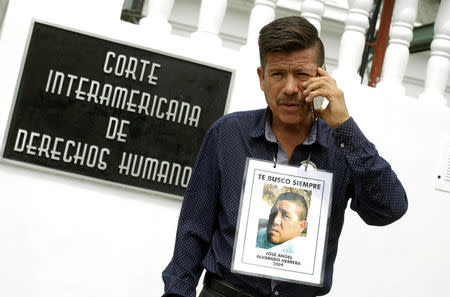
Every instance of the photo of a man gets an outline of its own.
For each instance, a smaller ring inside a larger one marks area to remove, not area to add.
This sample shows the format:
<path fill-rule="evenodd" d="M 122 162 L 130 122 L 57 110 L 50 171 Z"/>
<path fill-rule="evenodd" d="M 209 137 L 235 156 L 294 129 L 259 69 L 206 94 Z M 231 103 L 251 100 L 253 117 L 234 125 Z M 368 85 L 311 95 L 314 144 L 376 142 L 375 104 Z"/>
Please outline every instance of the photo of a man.
<path fill-rule="evenodd" d="M 307 224 L 308 205 L 305 198 L 297 192 L 286 192 L 279 195 L 276 201 L 273 205 L 265 228 L 260 228 L 257 234 L 256 248 L 273 249 L 280 252 L 289 253 L 294 253 L 297 240 L 301 240 L 302 234 L 306 228 Z"/>

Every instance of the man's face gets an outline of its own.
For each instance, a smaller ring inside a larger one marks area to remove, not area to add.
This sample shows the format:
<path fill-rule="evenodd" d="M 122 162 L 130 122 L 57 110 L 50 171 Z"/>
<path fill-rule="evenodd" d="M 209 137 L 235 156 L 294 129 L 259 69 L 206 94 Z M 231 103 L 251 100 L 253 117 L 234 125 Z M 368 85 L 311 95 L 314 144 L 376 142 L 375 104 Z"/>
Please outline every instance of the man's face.
<path fill-rule="evenodd" d="M 306 49 L 287 52 L 268 52 L 266 56 L 266 63 L 264 71 L 260 66 L 258 72 L 261 88 L 264 92 L 267 103 L 273 114 L 272 122 L 272 126 L 297 126 L 311 122 L 310 106 L 305 103 L 303 93 L 304 88 L 302 84 L 310 78 L 317 75 L 316 51 L 314 47 Z"/>
<path fill-rule="evenodd" d="M 279 200 L 272 208 L 267 227 L 267 239 L 271 242 L 275 244 L 279 244 L 298 236 L 300 236 L 306 226 L 306 220 L 299 220 L 299 216 L 300 212 L 304 210 L 300 205 L 293 201 L 285 200 Z"/>

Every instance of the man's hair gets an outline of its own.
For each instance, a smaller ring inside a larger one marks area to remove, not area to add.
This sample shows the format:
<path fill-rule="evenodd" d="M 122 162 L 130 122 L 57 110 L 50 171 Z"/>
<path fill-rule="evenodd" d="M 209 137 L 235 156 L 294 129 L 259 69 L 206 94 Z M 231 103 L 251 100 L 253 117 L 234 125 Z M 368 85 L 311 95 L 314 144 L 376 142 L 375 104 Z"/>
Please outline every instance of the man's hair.
<path fill-rule="evenodd" d="M 306 220 L 308 212 L 308 208 L 306 200 L 303 196 L 297 193 L 293 192 L 286 192 L 279 195 L 277 200 L 275 204 L 279 201 L 284 200 L 292 201 L 296 203 L 300 208 L 300 210 L 298 214 L 298 217 L 299 221 Z M 301 210 L 304 209 L 304 211 Z"/>
<path fill-rule="evenodd" d="M 290 52 L 296 50 L 301 50 L 315 47 L 316 57 L 318 66 L 323 66 L 325 57 L 323 44 L 320 38 L 319 38 L 317 29 L 308 21 L 304 18 L 299 16 L 291 16 L 277 19 L 266 25 L 260 30 L 258 42 L 260 55 L 260 60 L 262 68 L 265 68 L 267 52 Z"/>

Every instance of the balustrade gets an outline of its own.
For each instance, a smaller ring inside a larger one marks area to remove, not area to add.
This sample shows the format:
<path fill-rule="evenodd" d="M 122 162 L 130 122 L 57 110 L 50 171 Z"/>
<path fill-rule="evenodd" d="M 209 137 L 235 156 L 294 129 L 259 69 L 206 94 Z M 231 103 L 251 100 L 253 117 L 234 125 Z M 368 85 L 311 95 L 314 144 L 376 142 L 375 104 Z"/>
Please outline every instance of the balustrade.
<path fill-rule="evenodd" d="M 389 44 L 385 55 L 381 80 L 376 87 L 381 90 L 385 90 L 398 95 L 405 95 L 403 80 L 409 59 L 409 46 L 412 39 L 413 26 L 417 14 L 418 0 L 396 0 L 391 26 Z M 342 85 L 359 84 L 361 78 L 358 73 L 364 48 L 366 31 L 369 26 L 369 12 L 373 5 L 374 0 L 349 0 L 344 32 L 341 37 L 337 68 L 333 71 L 333 75 Z M 430 100 L 438 104 L 450 104 L 445 97 L 445 90 L 450 71 L 450 20 L 450 0 L 442 0 L 435 24 L 435 34 L 431 47 L 431 56 L 428 62 L 426 73 L 425 88 L 420 98 L 424 100 Z M 279 0 L 254 0 L 250 15 L 246 42 L 236 57 L 239 61 L 237 75 L 241 77 L 255 75 L 255 81 L 251 85 L 256 81 L 255 69 L 259 64 L 259 56 L 257 42 L 260 29 L 275 18 L 275 13 Z M 221 46 L 222 41 L 219 34 L 227 9 L 229 1 L 225 0 L 202 0 L 199 14 L 197 30 L 191 34 L 191 39 L 204 45 Z M 168 21 L 175 0 L 148 0 L 141 25 L 152 32 L 167 34 L 171 32 L 171 26 Z M 327 4 L 325 0 L 305 0 L 301 6 L 300 14 L 311 22 L 318 30 L 320 35 L 322 19 Z"/>

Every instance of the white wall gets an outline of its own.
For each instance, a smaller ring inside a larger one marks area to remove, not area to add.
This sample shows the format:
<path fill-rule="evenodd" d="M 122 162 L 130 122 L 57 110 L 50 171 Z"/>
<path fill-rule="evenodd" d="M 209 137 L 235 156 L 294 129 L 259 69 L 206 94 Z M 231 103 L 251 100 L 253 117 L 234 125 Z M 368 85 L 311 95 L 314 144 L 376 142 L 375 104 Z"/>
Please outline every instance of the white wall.
<path fill-rule="evenodd" d="M 336 264 L 335 283 L 331 296 L 447 296 L 448 292 L 445 285 L 450 279 L 448 272 L 450 257 L 446 251 L 450 248 L 450 233 L 448 229 L 448 214 L 450 210 L 450 193 L 433 189 L 437 167 L 445 161 L 440 159 L 440 146 L 444 137 L 450 137 L 450 109 L 433 107 L 428 104 L 409 97 L 395 98 L 387 94 L 378 94 L 379 90 L 367 88 L 362 92 L 346 90 L 351 112 L 368 138 L 375 143 L 379 151 L 391 164 L 405 187 L 409 201 L 409 209 L 404 218 L 388 227 L 374 227 L 366 226 L 353 211 L 348 211 Z"/>
<path fill-rule="evenodd" d="M 0 296 L 13 297 L 108 296 L 160 296 L 164 287 L 159 275 L 171 258 L 180 202 L 161 196 L 0 163 Z M 450 112 L 448 108 L 437 108 L 409 97 L 394 98 L 375 89 L 354 87 L 345 90 L 350 111 L 367 135 L 390 162 L 403 182 L 409 196 L 410 208 L 405 217 L 391 226 L 380 228 L 366 226 L 352 211 L 348 211 L 336 263 L 334 285 L 330 297 L 448 296 L 450 235 L 447 227 L 450 210 L 450 194 L 433 189 L 435 171 L 439 164 L 439 146 L 442 138 L 450 136 Z M 208 56 L 186 40 L 173 38 L 153 38 L 135 26 L 118 21 L 122 0 L 39 1 L 11 0 L 0 43 L 0 138 L 3 139 L 31 16 L 132 43 L 158 48 L 170 49 L 176 53 L 198 58 L 202 56 L 212 61 L 219 56 L 221 63 L 233 66 L 232 58 L 234 54 L 227 51 Z M 250 99 L 250 105 L 264 105 L 262 96 Z M 334 48 L 339 37 L 326 38 L 325 43 Z M 239 100 L 234 100 L 230 110 L 240 109 Z M 327 60 L 332 61 L 338 53 L 327 56 Z M 185 45 L 181 54 L 180 41 Z M 333 30 L 323 28 L 325 33 Z M 104 16 L 100 20 L 100 10 Z"/>
<path fill-rule="evenodd" d="M 10 297 L 53 296 L 106 296 L 110 297 L 137 296 L 161 296 L 163 286 L 160 275 L 172 254 L 180 201 L 161 196 L 116 187 L 13 166 L 2 162 L 0 166 L 0 296 Z M 79 29 L 129 43 L 152 45 L 156 49 L 173 48 L 177 40 L 162 42 L 160 38 L 149 40 L 147 32 L 137 32 L 136 26 L 119 21 L 122 0 L 88 1 L 45 1 L 11 0 L 4 24 L 0 45 L 0 138 L 4 140 L 6 127 L 31 18 L 36 18 Z M 187 45 L 176 52 L 183 50 L 189 52 Z M 99 12 L 115 20 L 110 21 Z"/>

